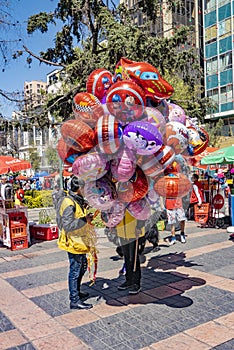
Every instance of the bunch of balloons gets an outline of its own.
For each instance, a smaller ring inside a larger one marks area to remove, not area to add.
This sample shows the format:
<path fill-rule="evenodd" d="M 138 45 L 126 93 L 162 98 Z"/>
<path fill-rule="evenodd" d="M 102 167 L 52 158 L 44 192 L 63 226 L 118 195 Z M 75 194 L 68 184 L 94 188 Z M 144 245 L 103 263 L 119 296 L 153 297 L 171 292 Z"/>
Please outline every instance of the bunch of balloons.
<path fill-rule="evenodd" d="M 103 219 L 108 227 L 115 227 L 122 219 L 126 209 L 137 219 L 145 220 L 149 218 L 152 207 L 157 208 L 160 196 L 173 198 L 185 196 L 191 190 L 191 183 L 184 170 L 189 159 L 204 151 L 208 144 L 209 137 L 206 131 L 197 125 L 194 119 L 190 118 L 180 106 L 168 102 L 174 91 L 172 86 L 161 77 L 157 69 L 147 62 L 135 62 L 123 57 L 117 64 L 114 74 L 103 68 L 94 70 L 87 79 L 86 92 L 77 93 L 73 99 L 73 106 L 74 118 L 65 122 L 61 128 L 61 137 L 57 146 L 58 153 L 63 162 L 72 166 L 72 172 L 85 181 L 84 194 L 90 205 L 101 211 Z"/>

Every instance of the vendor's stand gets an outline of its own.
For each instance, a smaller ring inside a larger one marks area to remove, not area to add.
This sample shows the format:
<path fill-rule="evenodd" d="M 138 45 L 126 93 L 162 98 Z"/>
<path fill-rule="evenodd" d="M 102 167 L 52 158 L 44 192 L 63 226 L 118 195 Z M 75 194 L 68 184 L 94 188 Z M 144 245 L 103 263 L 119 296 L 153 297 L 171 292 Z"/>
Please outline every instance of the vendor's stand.
<path fill-rule="evenodd" d="M 30 236 L 28 220 L 28 212 L 27 207 L 23 206 L 15 206 L 14 198 L 6 200 L 0 199 L 0 242 L 5 246 L 13 250 L 17 250 L 27 248 L 30 241 Z M 0 156 L 0 174 L 7 174 L 10 172 L 15 172 L 31 168 L 30 162 L 16 158 L 11 157 L 7 156 Z"/>

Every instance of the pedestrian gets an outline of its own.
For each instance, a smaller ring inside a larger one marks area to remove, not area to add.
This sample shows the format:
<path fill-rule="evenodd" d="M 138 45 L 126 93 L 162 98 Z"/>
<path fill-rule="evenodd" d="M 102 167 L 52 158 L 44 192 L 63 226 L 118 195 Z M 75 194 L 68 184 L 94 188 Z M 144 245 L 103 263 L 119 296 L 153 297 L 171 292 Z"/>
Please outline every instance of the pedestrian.
<path fill-rule="evenodd" d="M 182 198 L 178 197 L 180 198 L 166 198 L 165 203 L 165 208 L 166 208 L 168 224 L 171 226 L 171 237 L 169 241 L 169 245 L 172 245 L 176 243 L 176 236 L 175 234 L 177 220 L 179 222 L 180 226 L 180 239 L 181 243 L 186 243 L 185 232 L 185 227 L 186 217 L 184 209 L 183 210 Z"/>
<path fill-rule="evenodd" d="M 69 271 L 68 280 L 70 304 L 70 309 L 88 309 L 92 308 L 92 304 L 85 303 L 81 300 L 88 297 L 88 293 L 81 292 L 81 281 L 87 269 L 87 258 L 86 254 L 95 248 L 93 246 L 92 235 L 89 233 L 94 229 L 91 225 L 92 215 L 87 213 L 87 204 L 83 196 L 83 192 L 84 182 L 80 180 L 74 175 L 71 182 L 71 188 L 67 196 L 65 196 L 61 199 L 56 212 L 57 221 L 60 231 L 58 243 L 59 248 L 67 251 L 69 262 Z"/>
<path fill-rule="evenodd" d="M 119 238 L 124 260 L 126 272 L 125 273 L 125 282 L 118 287 L 119 290 L 129 290 L 129 294 L 138 294 L 141 289 L 141 271 L 140 264 L 139 249 L 138 240 L 143 234 L 144 236 L 143 228 L 145 224 L 145 221 L 135 219 L 130 213 L 126 210 L 125 214 L 122 220 L 116 227 L 116 231 Z"/>
<path fill-rule="evenodd" d="M 199 177 L 197 174 L 193 174 L 192 177 L 193 186 L 192 187 L 192 191 L 190 196 L 189 213 L 189 217 L 190 219 L 194 219 L 194 205 L 196 205 L 201 206 L 204 201 L 204 191 L 203 186 L 199 181 Z"/>

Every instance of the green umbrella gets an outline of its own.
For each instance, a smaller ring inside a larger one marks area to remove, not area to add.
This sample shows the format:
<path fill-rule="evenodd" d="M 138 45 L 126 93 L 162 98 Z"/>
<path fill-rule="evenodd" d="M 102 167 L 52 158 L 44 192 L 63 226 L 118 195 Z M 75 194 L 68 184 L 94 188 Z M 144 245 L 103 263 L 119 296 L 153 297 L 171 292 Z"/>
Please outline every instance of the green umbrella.
<path fill-rule="evenodd" d="M 223 148 L 219 150 L 213 152 L 206 156 L 201 159 L 201 163 L 202 165 L 219 164 L 223 164 L 234 163 L 234 145 L 232 146 Z"/>

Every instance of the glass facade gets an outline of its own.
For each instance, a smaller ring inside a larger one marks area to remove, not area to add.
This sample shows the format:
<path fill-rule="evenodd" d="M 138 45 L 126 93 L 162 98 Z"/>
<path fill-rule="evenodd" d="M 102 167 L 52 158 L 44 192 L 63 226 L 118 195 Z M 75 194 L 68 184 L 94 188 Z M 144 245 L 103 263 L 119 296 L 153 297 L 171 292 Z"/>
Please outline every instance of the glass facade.
<path fill-rule="evenodd" d="M 222 117 L 225 117 L 225 112 L 229 117 L 234 115 L 234 71 L 233 66 L 234 44 L 234 0 L 205 0 L 203 3 L 203 10 L 204 16 L 203 20 L 204 26 L 204 44 L 205 78 L 206 96 L 212 98 L 216 105 L 213 111 L 213 114 L 222 113 Z"/>

